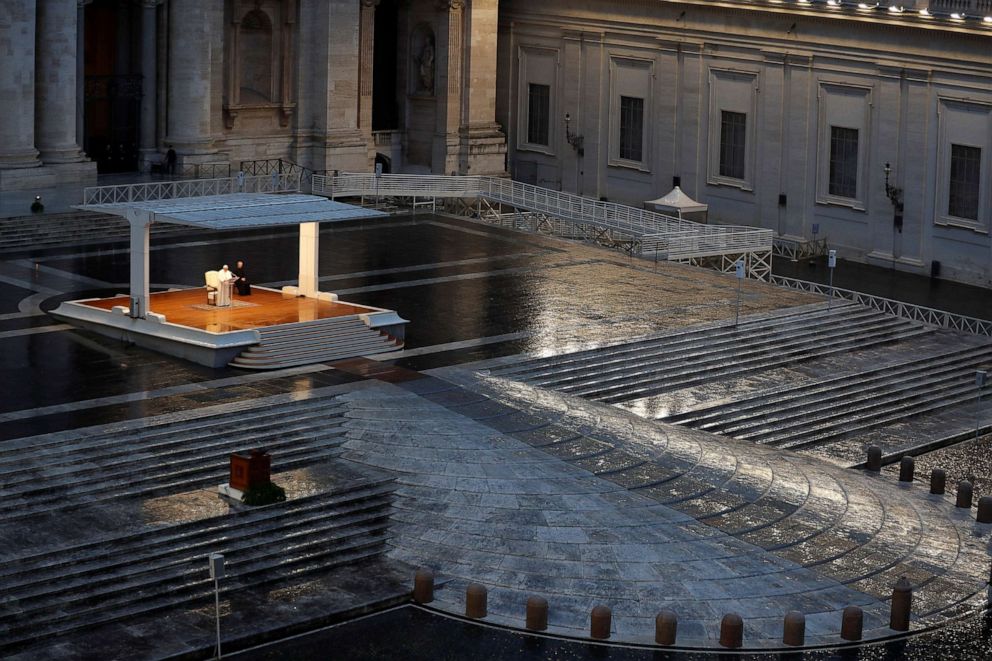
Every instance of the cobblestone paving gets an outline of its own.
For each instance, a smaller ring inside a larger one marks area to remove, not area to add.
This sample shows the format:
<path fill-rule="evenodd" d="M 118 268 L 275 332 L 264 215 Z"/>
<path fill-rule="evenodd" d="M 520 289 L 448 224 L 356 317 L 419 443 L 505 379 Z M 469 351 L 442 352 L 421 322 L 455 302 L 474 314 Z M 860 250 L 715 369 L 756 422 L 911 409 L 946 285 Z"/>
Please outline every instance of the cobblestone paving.
<path fill-rule="evenodd" d="M 392 558 L 435 568 L 443 582 L 435 607 L 463 613 L 465 585 L 478 581 L 489 588 L 489 621 L 521 627 L 526 596 L 539 593 L 550 599 L 552 631 L 586 636 L 590 608 L 600 602 L 613 608 L 613 638 L 629 641 L 652 641 L 654 614 L 666 606 L 679 612 L 679 644 L 715 646 L 721 615 L 734 610 L 744 615 L 748 646 L 777 646 L 784 612 L 798 609 L 807 615 L 807 644 L 839 642 L 840 610 L 852 604 L 864 608 L 866 637 L 887 636 L 891 586 L 904 574 L 914 585 L 914 627 L 930 626 L 971 610 L 985 601 L 990 526 L 980 525 L 945 498 L 927 496 L 924 487 L 900 487 L 892 478 L 870 477 L 809 458 L 642 419 L 619 409 L 447 367 L 430 378 L 360 390 L 348 395 L 346 458 L 396 472 L 400 486 Z"/>

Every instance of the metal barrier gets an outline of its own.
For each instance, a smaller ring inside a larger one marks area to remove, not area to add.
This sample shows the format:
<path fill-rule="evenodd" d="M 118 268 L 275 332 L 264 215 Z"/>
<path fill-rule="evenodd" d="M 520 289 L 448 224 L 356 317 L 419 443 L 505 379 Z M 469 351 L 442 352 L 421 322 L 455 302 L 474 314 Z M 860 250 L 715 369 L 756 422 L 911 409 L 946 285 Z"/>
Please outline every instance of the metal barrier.
<path fill-rule="evenodd" d="M 826 239 L 799 240 L 782 237 L 775 237 L 773 240 L 773 256 L 780 257 L 795 261 L 823 256 L 827 254 L 827 243 Z"/>
<path fill-rule="evenodd" d="M 203 179 L 213 179 L 231 177 L 230 164 L 226 163 L 184 163 L 180 169 L 180 176 L 184 178 Z"/>
<path fill-rule="evenodd" d="M 930 326 L 961 331 L 978 335 L 992 336 L 992 320 L 984 320 L 876 296 L 860 292 L 832 287 L 822 284 L 780 276 L 772 275 L 770 279 L 772 284 L 846 300 L 889 314 L 921 323 Z"/>
<path fill-rule="evenodd" d="M 298 176 L 300 181 L 300 190 L 309 191 L 314 174 L 325 175 L 329 172 L 325 170 L 316 171 L 291 161 L 280 158 L 266 159 L 246 160 L 240 162 L 240 171 L 250 176 L 270 175 L 274 172 L 281 175 Z"/>
<path fill-rule="evenodd" d="M 668 260 L 700 264 L 709 258 L 718 257 L 720 270 L 728 270 L 725 261 L 745 258 L 749 276 L 764 280 L 770 275 L 772 240 L 772 230 L 735 226 L 705 225 L 643 209 L 615 203 L 601 201 L 497 177 L 385 174 L 378 177 L 370 173 L 343 173 L 332 176 L 313 175 L 312 192 L 334 198 L 375 196 L 411 199 L 416 207 L 418 200 L 471 199 L 479 203 L 475 213 L 480 218 L 506 224 L 507 215 L 500 210 L 482 208 L 483 203 L 504 206 L 529 214 L 522 222 L 557 235 L 589 239 L 646 256 L 662 256 Z"/>
<path fill-rule="evenodd" d="M 83 190 L 83 206 L 131 203 L 145 201 L 240 193 L 296 192 L 300 190 L 299 175 L 279 174 L 274 172 L 269 175 L 169 181 L 108 186 L 88 187 Z"/>

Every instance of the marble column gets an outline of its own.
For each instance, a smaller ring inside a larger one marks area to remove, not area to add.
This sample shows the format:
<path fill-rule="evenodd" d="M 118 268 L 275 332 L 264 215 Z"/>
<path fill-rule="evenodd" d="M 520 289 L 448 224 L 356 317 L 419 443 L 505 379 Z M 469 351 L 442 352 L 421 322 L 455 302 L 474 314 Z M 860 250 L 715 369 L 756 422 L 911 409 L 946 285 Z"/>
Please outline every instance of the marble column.
<path fill-rule="evenodd" d="M 80 149 L 85 149 L 85 7 L 93 0 L 77 0 L 76 39 L 76 121 L 76 142 Z"/>
<path fill-rule="evenodd" d="M 371 145 L 373 88 L 374 40 L 375 12 L 380 0 L 361 0 L 360 27 L 360 60 L 359 83 L 359 126 Z"/>
<path fill-rule="evenodd" d="M 40 165 L 35 144 L 34 112 L 35 108 L 35 31 L 36 23 L 35 0 L 4 0 L 0 5 L 0 53 L 3 59 L 0 68 L 0 169 L 30 168 Z"/>
<path fill-rule="evenodd" d="M 181 158 L 185 157 L 215 153 L 211 128 L 211 79 L 212 45 L 220 36 L 211 33 L 211 5 L 201 0 L 171 0 L 169 7 L 170 15 L 169 20 L 170 38 L 168 88 L 168 123 L 166 143 L 172 145 Z"/>
<path fill-rule="evenodd" d="M 57 164 L 83 161 L 76 138 L 77 129 L 75 120 L 77 61 L 77 0 L 48 0 L 37 4 L 35 90 L 35 134 L 36 144 L 43 162 Z"/>
<path fill-rule="evenodd" d="M 141 122 L 140 126 L 139 147 L 140 158 L 143 166 L 150 162 L 156 162 L 160 160 L 156 141 L 157 77 L 157 9 L 162 0 L 141 0 L 142 14 L 141 56 L 142 78 Z"/>

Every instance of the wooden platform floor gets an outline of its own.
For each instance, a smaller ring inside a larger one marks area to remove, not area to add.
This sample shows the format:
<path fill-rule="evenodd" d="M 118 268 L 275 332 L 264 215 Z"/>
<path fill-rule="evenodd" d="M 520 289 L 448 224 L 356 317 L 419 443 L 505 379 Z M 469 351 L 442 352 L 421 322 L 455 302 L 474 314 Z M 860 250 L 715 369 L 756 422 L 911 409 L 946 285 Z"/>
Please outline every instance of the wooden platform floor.
<path fill-rule="evenodd" d="M 251 296 L 241 297 L 234 293 L 232 302 L 251 303 L 250 307 L 213 307 L 204 309 L 193 306 L 207 304 L 206 288 L 151 293 L 149 303 L 150 311 L 164 314 L 168 322 L 212 332 L 226 332 L 351 315 L 370 311 L 368 307 L 355 306 L 347 303 L 322 301 L 310 298 L 285 295 L 278 291 L 253 287 Z M 126 295 L 113 298 L 86 301 L 85 305 L 109 310 L 115 306 L 129 306 L 129 299 Z"/>

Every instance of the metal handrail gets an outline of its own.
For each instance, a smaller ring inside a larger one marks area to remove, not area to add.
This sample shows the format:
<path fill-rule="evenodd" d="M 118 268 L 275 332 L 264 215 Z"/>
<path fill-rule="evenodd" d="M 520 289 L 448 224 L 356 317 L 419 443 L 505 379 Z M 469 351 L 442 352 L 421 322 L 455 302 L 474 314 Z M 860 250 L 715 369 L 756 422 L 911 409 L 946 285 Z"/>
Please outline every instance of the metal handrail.
<path fill-rule="evenodd" d="M 754 251 L 772 251 L 772 230 L 728 225 L 705 225 L 652 211 L 615 203 L 605 202 L 498 177 L 386 174 L 379 176 L 369 173 L 342 173 L 334 176 L 313 176 L 312 193 L 336 197 L 380 196 L 419 198 L 481 198 L 531 212 L 546 214 L 572 223 L 593 225 L 638 239 L 648 237 L 655 240 L 641 243 L 641 253 L 648 251 L 644 246 L 656 246 L 658 236 L 670 237 L 665 248 L 670 260 Z"/>
<path fill-rule="evenodd" d="M 210 179 L 181 180 L 93 187 L 84 188 L 82 206 L 125 204 L 146 201 L 238 193 L 298 192 L 300 188 L 300 178 L 298 174 L 279 174 L 275 172 L 267 175 L 257 176 L 240 176 Z"/>
<path fill-rule="evenodd" d="M 925 325 L 965 332 L 978 335 L 992 336 L 992 320 L 985 320 L 872 295 L 861 292 L 833 287 L 823 284 L 775 275 L 770 275 L 770 283 L 789 288 L 851 301 L 861 305 L 892 315 L 921 323 Z"/>
<path fill-rule="evenodd" d="M 795 239 L 778 236 L 773 238 L 773 255 L 776 257 L 782 257 L 794 261 L 798 261 L 804 259 L 819 257 L 827 254 L 827 242 L 826 238 L 820 239 Z"/>

